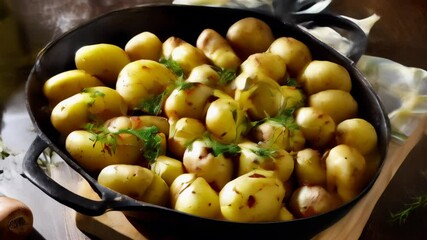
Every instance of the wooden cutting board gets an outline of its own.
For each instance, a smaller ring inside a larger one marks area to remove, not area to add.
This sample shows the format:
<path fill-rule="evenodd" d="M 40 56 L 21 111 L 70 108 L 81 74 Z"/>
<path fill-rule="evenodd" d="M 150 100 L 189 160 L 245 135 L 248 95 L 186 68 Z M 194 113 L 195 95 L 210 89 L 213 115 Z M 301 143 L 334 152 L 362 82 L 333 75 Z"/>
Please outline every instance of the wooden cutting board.
<path fill-rule="evenodd" d="M 382 171 L 372 188 L 345 217 L 332 226 L 316 236 L 313 240 L 345 239 L 350 240 L 352 239 L 357 240 L 362 232 L 376 203 L 401 164 L 415 145 L 416 145 L 422 136 L 427 133 L 427 118 L 424 118 L 412 135 L 404 144 L 397 143 L 393 141 L 390 142 L 389 149 Z M 143 234 L 125 217 L 123 213 L 116 211 L 111 211 L 100 216 L 92 217 L 77 213 L 75 218 L 77 226 L 81 231 L 101 239 L 111 240 L 133 239 L 131 240 L 149 239 Z M 99 198 L 86 182 L 82 181 L 78 188 L 78 193 L 83 196 L 95 200 Z"/>

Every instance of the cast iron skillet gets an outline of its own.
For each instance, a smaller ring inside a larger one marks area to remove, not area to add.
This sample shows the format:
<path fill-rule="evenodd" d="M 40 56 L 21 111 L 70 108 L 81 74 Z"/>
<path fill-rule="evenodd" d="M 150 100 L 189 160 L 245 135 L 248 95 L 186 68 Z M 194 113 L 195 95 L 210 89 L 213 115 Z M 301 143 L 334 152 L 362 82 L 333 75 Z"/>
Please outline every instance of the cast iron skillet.
<path fill-rule="evenodd" d="M 238 232 L 238 237 L 251 239 L 273 235 L 293 239 L 308 239 L 334 223 L 348 212 L 358 200 L 368 192 L 378 175 L 372 181 L 354 200 L 335 210 L 318 216 L 286 222 L 254 223 L 238 223 L 202 218 L 175 211 L 171 209 L 137 201 L 103 187 L 99 185 L 93 176 L 86 172 L 70 158 L 64 147 L 64 140 L 50 123 L 50 113 L 47 107 L 48 103 L 42 92 L 44 82 L 50 77 L 66 70 L 75 69 L 74 54 L 78 48 L 84 45 L 99 43 L 111 43 L 123 47 L 131 37 L 143 31 L 154 32 L 162 41 L 173 35 L 194 44 L 198 35 L 204 28 L 212 28 L 224 35 L 229 26 L 238 20 L 249 16 L 256 17 L 266 22 L 272 29 L 276 37 L 291 36 L 305 43 L 310 49 L 314 59 L 333 61 L 345 67 L 349 72 L 353 82 L 352 94 L 358 102 L 360 111 L 359 115 L 372 123 L 378 133 L 379 145 L 382 161 L 385 157 L 390 136 L 390 124 L 382 105 L 368 82 L 355 67 L 353 62 L 301 30 L 293 24 L 283 22 L 275 17 L 258 12 L 225 8 L 167 5 L 148 5 L 115 11 L 97 18 L 67 33 L 50 43 L 41 51 L 29 76 L 26 86 L 26 103 L 28 111 L 38 133 L 36 138 L 25 156 L 23 166 L 24 176 L 48 195 L 61 203 L 87 215 L 98 215 L 111 210 L 129 211 L 138 215 L 138 222 L 148 229 L 165 233 L 175 237 L 196 238 L 204 236 L 215 237 L 231 236 Z M 46 175 L 38 165 L 37 160 L 43 150 L 49 147 L 63 158 L 65 162 L 85 179 L 99 195 L 102 200 L 94 201 L 77 195 L 61 186 Z"/>

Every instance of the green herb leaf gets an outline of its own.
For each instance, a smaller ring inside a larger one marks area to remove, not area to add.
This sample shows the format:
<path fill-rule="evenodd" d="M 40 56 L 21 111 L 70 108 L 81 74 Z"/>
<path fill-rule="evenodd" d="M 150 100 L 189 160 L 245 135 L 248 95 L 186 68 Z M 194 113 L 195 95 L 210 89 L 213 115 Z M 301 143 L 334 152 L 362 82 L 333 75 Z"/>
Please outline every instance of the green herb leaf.
<path fill-rule="evenodd" d="M 183 76 L 184 74 L 183 68 L 179 65 L 180 64 L 172 59 L 169 59 L 161 58 L 159 62 L 165 66 L 173 72 L 178 76 Z"/>
<path fill-rule="evenodd" d="M 232 81 L 236 78 L 236 72 L 234 70 L 226 69 L 219 69 L 217 71 L 220 77 L 219 82 L 222 85 L 226 85 Z"/>
<path fill-rule="evenodd" d="M 208 146 L 212 148 L 212 152 L 215 157 L 216 157 L 222 154 L 222 155 L 227 156 L 234 156 L 240 153 L 241 152 L 241 148 L 238 145 L 234 144 L 224 144 L 217 141 L 207 136 L 206 139 Z"/>
<path fill-rule="evenodd" d="M 160 94 L 142 103 L 141 106 L 137 107 L 138 110 L 141 110 L 151 115 L 158 115 L 161 113 L 163 102 L 166 96 L 167 96 L 167 92 L 165 91 Z"/>
<path fill-rule="evenodd" d="M 10 153 L 7 152 L 2 139 L 0 136 L 0 145 L 1 159 L 3 160 L 9 156 L 10 156 Z"/>
<path fill-rule="evenodd" d="M 95 89 L 91 88 L 84 88 L 82 91 L 82 93 L 88 93 L 90 98 L 91 98 L 91 101 L 87 104 L 90 106 L 92 106 L 95 102 L 97 97 L 104 97 L 105 95 L 105 93 Z"/>
<path fill-rule="evenodd" d="M 404 209 L 396 213 L 390 213 L 392 222 L 397 222 L 401 224 L 405 223 L 411 213 L 412 214 L 417 208 L 427 207 L 427 195 L 420 195 L 422 196 L 415 197 L 413 198 L 413 202 L 406 204 Z"/>
<path fill-rule="evenodd" d="M 152 127 L 147 127 L 135 130 L 131 129 L 120 130 L 116 133 L 118 134 L 123 133 L 128 133 L 133 135 L 140 139 L 143 143 L 144 147 L 143 151 L 144 153 L 144 158 L 146 158 L 149 162 L 151 164 L 155 161 L 160 154 L 161 137 L 158 135 L 159 131 L 159 129 L 155 126 L 150 126 Z"/>
<path fill-rule="evenodd" d="M 293 86 L 298 87 L 299 85 L 296 79 L 294 78 L 288 78 L 288 79 L 285 84 L 285 85 L 289 86 Z"/>
<path fill-rule="evenodd" d="M 251 151 L 256 154 L 256 155 L 261 157 L 264 158 L 272 158 L 276 152 L 276 150 L 267 148 L 257 148 L 253 149 L 250 149 L 250 151 Z"/>
<path fill-rule="evenodd" d="M 183 90 L 189 89 L 193 87 L 195 83 L 188 82 L 187 83 L 181 75 L 177 80 L 170 84 L 162 93 L 151 98 L 143 102 L 134 109 L 136 110 L 140 110 L 147 113 L 151 115 L 159 115 L 161 112 L 163 104 L 163 103 L 168 95 L 169 96 L 174 89 Z"/>
<path fill-rule="evenodd" d="M 146 127 L 138 129 L 122 129 L 115 132 L 110 132 L 107 128 L 103 127 L 99 127 L 91 123 L 90 123 L 85 126 L 85 129 L 93 134 L 90 140 L 94 142 L 93 144 L 94 146 L 98 142 L 103 145 L 103 150 L 111 155 L 115 153 L 117 146 L 117 138 L 120 134 L 125 133 L 132 134 L 143 142 L 143 149 L 142 149 L 144 157 L 148 160 L 150 164 L 154 162 L 156 158 L 160 155 L 161 146 L 161 138 L 158 134 L 159 130 L 156 126 Z"/>
<path fill-rule="evenodd" d="M 296 122 L 294 116 L 294 112 L 296 111 L 296 107 L 294 108 L 292 108 L 286 109 L 276 116 L 271 118 L 268 118 L 268 120 L 274 121 L 279 123 L 291 130 L 294 130 L 299 129 L 299 125 Z"/>

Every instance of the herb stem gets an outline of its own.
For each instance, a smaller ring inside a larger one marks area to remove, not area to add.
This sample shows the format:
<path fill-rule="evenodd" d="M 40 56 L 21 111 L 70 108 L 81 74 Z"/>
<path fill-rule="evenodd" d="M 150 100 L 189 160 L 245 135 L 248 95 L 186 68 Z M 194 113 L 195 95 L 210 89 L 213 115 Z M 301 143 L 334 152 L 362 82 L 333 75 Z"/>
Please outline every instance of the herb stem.
<path fill-rule="evenodd" d="M 407 220 L 410 214 L 412 214 L 416 209 L 427 206 L 427 195 L 420 195 L 422 196 L 414 197 L 412 202 L 404 205 L 407 207 L 398 212 L 394 213 L 390 213 L 392 222 L 397 222 L 400 224 L 404 224 Z"/>

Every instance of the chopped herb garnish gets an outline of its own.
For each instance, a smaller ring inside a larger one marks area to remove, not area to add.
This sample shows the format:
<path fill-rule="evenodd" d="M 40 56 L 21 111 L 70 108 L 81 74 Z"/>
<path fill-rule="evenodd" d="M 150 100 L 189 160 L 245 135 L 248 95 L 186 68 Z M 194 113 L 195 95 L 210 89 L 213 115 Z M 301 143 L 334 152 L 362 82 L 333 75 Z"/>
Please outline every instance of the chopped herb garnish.
<path fill-rule="evenodd" d="M 209 136 L 205 136 L 205 139 L 208 144 L 209 147 L 212 148 L 212 152 L 215 157 L 216 157 L 222 154 L 222 155 L 227 156 L 234 156 L 240 153 L 241 152 L 241 148 L 238 145 L 234 144 L 224 144 L 217 141 L 213 139 Z"/>
<path fill-rule="evenodd" d="M 296 79 L 294 78 L 290 78 L 286 81 L 285 85 L 289 86 L 293 86 L 298 87 L 298 83 Z"/>
<path fill-rule="evenodd" d="M 160 153 L 161 138 L 158 134 L 159 130 L 156 126 L 146 127 L 138 129 L 123 129 L 113 132 L 104 127 L 99 127 L 91 123 L 86 125 L 85 129 L 93 134 L 92 138 L 90 140 L 94 142 L 93 146 L 98 142 L 103 145 L 103 150 L 112 155 L 116 151 L 117 145 L 117 137 L 121 134 L 125 133 L 133 135 L 139 139 L 143 142 L 143 152 L 144 158 L 148 160 L 150 164 L 153 163 Z"/>
<path fill-rule="evenodd" d="M 95 102 L 97 97 L 104 97 L 105 95 L 105 93 L 101 91 L 91 88 L 84 88 L 82 91 L 82 93 L 88 93 L 91 100 L 88 103 L 89 106 L 92 106 Z"/>
<path fill-rule="evenodd" d="M 161 112 L 162 105 L 167 93 L 166 91 L 165 91 L 160 94 L 153 97 L 143 102 L 137 109 L 141 110 L 152 115 L 159 115 Z"/>
<path fill-rule="evenodd" d="M 299 129 L 299 125 L 295 122 L 295 119 L 293 115 L 296 109 L 296 108 L 297 107 L 293 108 L 286 109 L 276 116 L 274 117 L 270 117 L 257 121 L 255 121 L 251 122 L 251 127 L 255 127 L 268 121 L 274 121 L 291 130 L 294 130 Z"/>
<path fill-rule="evenodd" d="M 219 82 L 222 85 L 226 85 L 232 81 L 236 78 L 236 72 L 234 70 L 226 69 L 219 69 L 217 71 L 220 77 Z"/>
<path fill-rule="evenodd" d="M 184 72 L 182 68 L 179 64 L 179 63 L 171 59 L 169 59 L 161 58 L 159 62 L 165 66 L 173 72 L 178 76 L 184 76 Z"/>
<path fill-rule="evenodd" d="M 273 156 L 276 152 L 277 151 L 273 149 L 263 148 L 256 148 L 254 149 L 250 149 L 250 151 L 251 151 L 257 155 L 258 156 L 264 158 L 272 158 Z"/>
<path fill-rule="evenodd" d="M 143 102 L 138 106 L 137 106 L 135 110 L 142 110 L 142 111 L 152 115 L 158 115 L 161 113 L 163 102 L 165 101 L 166 97 L 170 95 L 172 91 L 176 89 L 181 90 L 186 90 L 192 88 L 195 84 L 191 82 L 186 82 L 182 76 L 180 76 L 177 80 L 173 82 L 161 93 Z"/>

